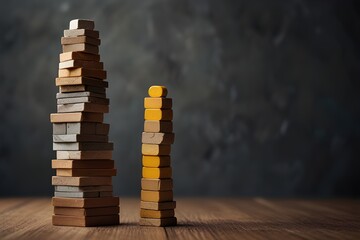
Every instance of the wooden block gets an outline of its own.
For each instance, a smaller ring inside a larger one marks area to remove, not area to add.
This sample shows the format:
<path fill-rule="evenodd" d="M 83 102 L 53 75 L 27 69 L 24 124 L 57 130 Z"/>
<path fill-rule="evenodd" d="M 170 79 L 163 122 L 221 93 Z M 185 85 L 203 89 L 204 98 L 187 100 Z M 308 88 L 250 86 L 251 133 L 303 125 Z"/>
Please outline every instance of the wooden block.
<path fill-rule="evenodd" d="M 112 191 L 108 191 L 106 192 L 100 192 L 100 197 L 112 197 L 113 196 L 113 192 Z"/>
<path fill-rule="evenodd" d="M 66 123 L 54 123 L 53 126 L 53 134 L 66 134 Z"/>
<path fill-rule="evenodd" d="M 56 175 L 59 176 L 69 176 L 73 177 L 82 176 L 116 176 L 116 169 L 56 169 Z"/>
<path fill-rule="evenodd" d="M 144 132 L 156 132 L 171 133 L 173 130 L 173 126 L 172 121 L 163 121 L 149 120 L 145 120 L 144 125 Z"/>
<path fill-rule="evenodd" d="M 59 99 L 57 100 L 57 104 L 61 105 L 62 104 L 82 103 L 92 103 L 105 105 L 109 105 L 109 99 L 105 98 L 87 97 L 80 97 L 76 98 L 67 98 Z"/>
<path fill-rule="evenodd" d="M 163 218 L 159 219 L 153 218 L 155 219 L 149 218 L 140 218 L 139 224 L 142 226 L 149 226 L 160 227 L 173 226 L 177 225 L 177 221 L 176 217 L 171 217 L 173 218 Z"/>
<path fill-rule="evenodd" d="M 95 186 L 112 185 L 112 178 L 110 177 L 66 177 L 56 176 L 52 176 L 52 185 L 71 186 Z"/>
<path fill-rule="evenodd" d="M 59 56 L 59 61 L 62 62 L 70 60 L 77 60 L 94 61 L 100 61 L 100 55 L 91 54 L 82 52 L 68 52 L 64 53 L 61 53 Z"/>
<path fill-rule="evenodd" d="M 58 207 L 54 207 L 54 214 L 57 215 L 76 216 L 100 216 L 115 215 L 119 213 L 119 209 L 118 205 L 113 207 L 109 207 L 89 208 L 76 208 Z"/>
<path fill-rule="evenodd" d="M 144 99 L 144 107 L 147 109 L 171 109 L 172 107 L 172 99 L 170 98 L 159 98 L 147 97 L 145 98 Z"/>
<path fill-rule="evenodd" d="M 93 86 L 101 88 L 107 88 L 108 86 L 108 82 L 106 81 L 92 78 L 82 77 L 68 77 L 66 78 L 56 78 L 55 81 L 56 86 L 60 86 L 77 85 L 84 85 Z M 106 97 L 104 96 L 100 96 L 104 98 Z"/>
<path fill-rule="evenodd" d="M 97 46 L 99 46 L 101 42 L 101 40 L 97 38 L 95 38 L 84 36 L 79 36 L 77 37 L 62 37 L 61 40 L 61 44 L 63 45 L 76 44 L 81 43 L 85 43 Z"/>
<path fill-rule="evenodd" d="M 170 161 L 171 163 L 170 156 L 153 156 L 143 155 L 142 158 L 142 165 L 145 167 L 165 167 L 170 166 Z"/>
<path fill-rule="evenodd" d="M 119 206 L 119 198 L 117 197 L 112 197 L 92 198 L 66 198 L 54 197 L 53 196 L 52 201 L 53 206 L 60 207 L 86 208 L 107 207 L 115 206 Z"/>
<path fill-rule="evenodd" d="M 70 192 L 107 192 L 112 191 L 112 186 L 110 185 L 106 185 L 102 186 L 55 186 L 55 191 L 61 192 L 59 191 Z"/>
<path fill-rule="evenodd" d="M 144 119 L 147 120 L 172 120 L 173 118 L 173 112 L 172 110 L 152 109 L 145 109 L 145 114 Z"/>
<path fill-rule="evenodd" d="M 65 142 L 108 142 L 108 136 L 104 135 L 92 135 L 74 134 L 63 134 L 61 135 L 53 135 L 53 142 L 60 142 L 58 143 Z"/>
<path fill-rule="evenodd" d="M 112 151 L 57 151 L 57 153 L 56 151 L 57 159 L 64 159 L 83 160 L 87 160 L 106 159 L 112 159 Z"/>
<path fill-rule="evenodd" d="M 67 128 L 66 129 L 66 133 L 69 134 L 75 134 L 94 135 L 108 135 L 109 131 L 109 124 L 101 123 L 79 122 L 77 123 L 66 123 Z"/>
<path fill-rule="evenodd" d="M 167 95 L 167 88 L 164 86 L 151 86 L 148 91 L 149 96 L 152 97 L 166 97 Z"/>
<path fill-rule="evenodd" d="M 76 113 L 52 113 L 50 116 L 50 121 L 53 123 L 72 122 L 103 122 L 103 113 L 97 113 L 83 112 L 80 112 Z"/>
<path fill-rule="evenodd" d="M 99 79 L 106 79 L 106 71 L 97 69 L 79 68 L 72 68 L 70 69 L 59 69 L 58 72 L 58 76 L 61 77 L 87 77 Z"/>
<path fill-rule="evenodd" d="M 171 178 L 165 179 L 156 179 L 146 178 L 142 178 L 141 181 L 141 188 L 142 190 L 155 191 L 169 191 L 173 189 L 173 181 Z"/>
<path fill-rule="evenodd" d="M 170 155 L 171 149 L 171 145 L 164 145 L 146 144 L 142 144 L 142 154 L 145 155 Z"/>
<path fill-rule="evenodd" d="M 56 197 L 73 198 L 89 198 L 100 197 L 100 192 L 59 192 L 55 191 L 54 196 Z"/>
<path fill-rule="evenodd" d="M 119 225 L 119 215 L 96 216 L 81 216 L 83 217 L 77 216 L 76 216 L 54 215 L 52 217 L 52 224 L 56 226 L 76 226 L 83 227 L 100 226 L 115 225 Z"/>
<path fill-rule="evenodd" d="M 71 20 L 69 24 L 69 29 L 84 29 L 93 30 L 94 28 L 94 21 L 85 19 L 73 19 L 75 20 Z"/>
<path fill-rule="evenodd" d="M 165 202 L 172 201 L 173 199 L 173 192 L 171 191 L 153 191 L 141 190 L 141 201 L 156 202 Z"/>
<path fill-rule="evenodd" d="M 59 160 L 55 159 L 53 160 L 52 161 L 52 168 L 55 169 L 110 169 L 114 168 L 114 161 L 112 160 Z"/>
<path fill-rule="evenodd" d="M 99 48 L 100 47 L 89 44 L 83 43 L 78 43 L 80 44 L 62 45 L 62 48 L 63 52 L 83 52 L 93 54 L 99 54 Z"/>
<path fill-rule="evenodd" d="M 157 219 L 161 218 L 165 218 L 174 217 L 175 213 L 173 209 L 163 210 L 156 210 L 144 209 L 140 209 L 140 217 L 143 218 L 157 218 Z"/>
<path fill-rule="evenodd" d="M 80 92 L 64 93 L 57 93 L 56 96 L 57 99 L 67 98 L 84 97 L 93 97 L 102 98 L 106 98 L 106 94 L 104 93 L 98 93 L 86 91 L 82 91 L 84 92 Z M 76 85 L 74 86 L 78 86 L 80 85 Z M 97 81 L 99 81 L 98 79 Z"/>
<path fill-rule="evenodd" d="M 90 103 L 72 103 L 70 104 L 57 105 L 57 109 L 58 113 L 73 112 L 91 112 L 104 113 L 108 113 L 109 111 L 109 105 Z"/>
<path fill-rule="evenodd" d="M 172 176 L 172 171 L 171 167 L 152 168 L 147 167 L 143 167 L 142 170 L 142 174 L 143 178 L 148 178 L 152 179 L 156 178 L 160 179 L 167 178 L 171 178 Z"/>
<path fill-rule="evenodd" d="M 59 65 L 59 69 L 72 68 L 81 68 L 98 69 L 103 70 L 103 64 L 102 62 L 94 61 L 75 60 L 74 60 L 67 60 L 69 61 L 60 62 Z"/>
<path fill-rule="evenodd" d="M 142 143 L 149 144 L 166 144 L 164 145 L 173 144 L 174 142 L 174 134 L 172 133 L 159 133 L 147 132 L 143 132 L 142 135 Z"/>
<path fill-rule="evenodd" d="M 104 96 L 105 99 L 106 88 L 92 86 L 84 85 L 70 85 L 68 86 L 59 86 L 59 92 L 62 93 L 67 93 L 84 92 L 91 92 L 101 94 Z"/>
<path fill-rule="evenodd" d="M 140 206 L 141 209 L 147 209 L 158 210 L 175 209 L 176 207 L 176 203 L 175 201 L 165 202 L 151 202 L 141 201 Z"/>
<path fill-rule="evenodd" d="M 82 29 L 66 29 L 68 30 L 64 30 L 64 37 L 73 37 L 82 36 L 86 36 L 94 38 L 99 38 L 99 32 L 94 30 Z"/>
<path fill-rule="evenodd" d="M 56 151 L 75 151 L 79 150 L 90 151 L 109 150 L 113 150 L 113 143 L 109 142 L 105 143 L 100 142 L 102 143 L 96 142 L 97 143 L 91 142 L 82 142 L 80 143 L 77 142 L 73 143 L 53 143 L 53 150 Z"/>

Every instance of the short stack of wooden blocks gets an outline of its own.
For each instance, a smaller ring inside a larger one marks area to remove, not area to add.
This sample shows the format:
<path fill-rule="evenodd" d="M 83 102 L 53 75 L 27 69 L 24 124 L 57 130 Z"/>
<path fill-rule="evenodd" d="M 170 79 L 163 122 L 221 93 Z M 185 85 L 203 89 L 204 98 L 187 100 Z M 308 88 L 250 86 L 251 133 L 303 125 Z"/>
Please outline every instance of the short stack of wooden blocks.
<path fill-rule="evenodd" d="M 172 98 L 166 98 L 167 94 L 167 89 L 162 86 L 151 86 L 148 92 L 150 97 L 146 97 L 144 100 L 145 114 L 144 131 L 142 134 L 142 169 L 140 219 L 140 225 L 153 226 L 167 226 L 176 225 L 177 221 L 174 210 L 177 203 L 173 200 L 173 185 L 171 163 L 170 155 L 171 145 L 174 141 L 174 137 L 172 119 L 173 119 L 172 102 Z"/>
<path fill-rule="evenodd" d="M 116 175 L 116 171 L 112 157 L 113 143 L 108 142 L 109 124 L 103 123 L 104 113 L 109 113 L 109 101 L 106 97 L 106 90 L 108 84 L 102 62 L 100 62 L 99 47 L 100 43 L 99 32 L 94 30 L 94 22 L 90 20 L 83 20 L 77 19 L 71 21 L 69 29 L 64 31 L 64 35 L 61 39 L 63 51 L 60 55 L 59 71 L 56 80 L 56 86 L 60 86 L 57 95 L 57 113 L 51 114 L 50 118 L 53 125 L 53 149 L 56 153 L 56 159 L 52 160 L 52 168 L 56 169 L 56 175 L 52 179 L 52 183 L 55 187 L 55 194 L 53 198 L 54 214 L 52 219 L 54 225 L 77 226 L 94 226 L 119 224 L 119 198 L 113 196 L 112 177 Z"/>

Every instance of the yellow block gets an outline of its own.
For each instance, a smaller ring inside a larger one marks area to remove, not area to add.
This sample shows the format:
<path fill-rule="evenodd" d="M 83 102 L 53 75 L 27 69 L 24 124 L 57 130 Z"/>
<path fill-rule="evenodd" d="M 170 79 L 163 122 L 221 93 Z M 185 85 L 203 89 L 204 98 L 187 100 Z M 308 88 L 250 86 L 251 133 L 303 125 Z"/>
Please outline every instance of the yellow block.
<path fill-rule="evenodd" d="M 145 218 L 165 218 L 174 217 L 174 211 L 173 209 L 165 210 L 157 210 L 141 209 L 140 212 L 140 217 Z"/>
<path fill-rule="evenodd" d="M 173 192 L 171 191 L 149 191 L 141 190 L 141 201 L 156 202 L 163 202 L 172 201 L 173 199 Z"/>
<path fill-rule="evenodd" d="M 167 93 L 167 88 L 164 86 L 151 86 L 148 91 L 149 96 L 152 97 L 166 97 Z"/>
<path fill-rule="evenodd" d="M 172 120 L 173 118 L 173 111 L 171 110 L 153 109 L 145 109 L 145 120 Z"/>
<path fill-rule="evenodd" d="M 147 144 L 142 144 L 142 154 L 145 155 L 169 155 L 171 151 L 171 145 L 165 145 Z"/>
<path fill-rule="evenodd" d="M 145 167 L 161 167 L 170 166 L 170 156 L 151 156 L 143 155 L 142 160 L 142 165 Z"/>
<path fill-rule="evenodd" d="M 152 97 L 147 97 L 145 98 L 144 99 L 144 107 L 148 109 L 170 109 L 172 106 L 172 99 L 170 98 Z"/>
<path fill-rule="evenodd" d="M 164 178 L 171 178 L 172 174 L 172 170 L 171 167 L 154 168 L 144 167 L 142 169 L 142 174 L 143 178 L 155 178 L 159 179 Z"/>

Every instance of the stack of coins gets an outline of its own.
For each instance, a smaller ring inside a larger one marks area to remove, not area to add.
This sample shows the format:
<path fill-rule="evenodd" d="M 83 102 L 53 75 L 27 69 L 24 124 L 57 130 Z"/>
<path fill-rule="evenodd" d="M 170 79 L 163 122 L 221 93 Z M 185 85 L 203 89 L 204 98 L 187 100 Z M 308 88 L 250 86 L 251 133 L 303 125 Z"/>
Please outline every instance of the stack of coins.
<path fill-rule="evenodd" d="M 108 142 L 109 124 L 103 123 L 104 114 L 109 112 L 109 101 L 106 97 L 106 90 L 108 84 L 102 62 L 100 62 L 99 47 L 100 43 L 99 32 L 94 30 L 94 21 L 77 19 L 70 21 L 70 28 L 64 31 L 64 35 L 61 39 L 63 51 L 60 55 L 59 71 L 56 80 L 56 86 L 60 86 L 57 95 L 57 113 L 51 114 L 50 118 L 53 125 L 53 149 L 56 153 L 56 159 L 52 160 L 52 168 L 56 169 L 56 175 L 52 179 L 52 183 L 55 187 L 55 194 L 53 198 L 54 214 L 52 219 L 53 225 L 76 226 L 94 226 L 119 224 L 119 198 L 112 195 L 112 176 L 117 175 L 112 158 L 113 143 Z"/>
<path fill-rule="evenodd" d="M 170 157 L 171 145 L 174 141 L 174 137 L 172 121 L 173 117 L 172 104 L 172 98 L 166 98 L 167 94 L 167 89 L 163 86 L 151 86 L 148 92 L 150 97 L 146 97 L 144 100 L 145 114 L 144 131 L 142 134 L 142 169 L 141 194 L 140 225 L 153 226 L 168 226 L 177 224 L 177 220 L 174 211 L 176 203 L 173 199 L 173 186 L 171 162 Z"/>

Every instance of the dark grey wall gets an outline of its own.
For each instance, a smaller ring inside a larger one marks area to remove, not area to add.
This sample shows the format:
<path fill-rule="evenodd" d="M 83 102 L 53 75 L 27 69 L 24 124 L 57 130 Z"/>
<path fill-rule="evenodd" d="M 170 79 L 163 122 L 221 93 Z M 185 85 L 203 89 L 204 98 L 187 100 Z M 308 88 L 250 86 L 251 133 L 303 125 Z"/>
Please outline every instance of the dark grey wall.
<path fill-rule="evenodd" d="M 90 18 L 95 20 L 102 39 L 101 56 L 106 68 L 110 85 L 108 92 L 111 102 L 111 113 L 106 117 L 111 126 L 110 138 L 115 144 L 114 158 L 118 169 L 118 176 L 114 179 L 116 191 L 122 195 L 138 195 L 141 172 L 140 140 L 143 124 L 143 99 L 147 94 L 147 88 L 153 84 L 165 84 L 174 100 L 176 142 L 172 153 L 176 195 L 313 196 L 359 196 L 360 91 L 360 6 L 358 1 L 315 1 L 311 0 L 257 1 L 180 0 L 74 1 L 23 1 L 2 2 L 0 12 L 0 195 L 52 195 L 50 160 L 55 156 L 52 147 L 49 114 L 56 111 L 54 78 L 57 74 L 58 57 L 62 32 L 72 18 Z"/>

